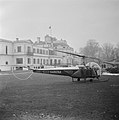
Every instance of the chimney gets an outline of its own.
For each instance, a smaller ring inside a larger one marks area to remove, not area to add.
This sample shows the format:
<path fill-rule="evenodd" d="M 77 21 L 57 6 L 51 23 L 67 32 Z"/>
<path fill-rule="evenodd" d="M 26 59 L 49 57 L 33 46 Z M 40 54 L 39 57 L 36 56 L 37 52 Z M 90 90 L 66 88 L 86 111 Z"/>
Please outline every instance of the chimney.
<path fill-rule="evenodd" d="M 37 37 L 37 43 L 40 43 L 40 37 Z"/>
<path fill-rule="evenodd" d="M 16 38 L 16 41 L 19 41 L 19 38 Z"/>

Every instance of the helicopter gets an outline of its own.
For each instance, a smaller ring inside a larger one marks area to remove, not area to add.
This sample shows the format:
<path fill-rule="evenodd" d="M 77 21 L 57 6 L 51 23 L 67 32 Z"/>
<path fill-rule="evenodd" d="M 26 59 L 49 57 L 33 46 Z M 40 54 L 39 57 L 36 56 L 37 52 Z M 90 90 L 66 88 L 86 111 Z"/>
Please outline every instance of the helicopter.
<path fill-rule="evenodd" d="M 87 58 L 99 60 L 98 58 L 90 57 L 87 56 L 74 53 L 73 53 L 62 51 L 55 49 L 54 51 L 68 54 L 76 56 L 81 57 L 83 61 L 82 64 L 74 67 L 62 67 L 50 68 L 46 68 L 36 69 L 38 70 L 33 69 L 33 72 L 36 73 L 50 74 L 59 75 L 68 76 L 72 78 L 72 82 L 76 81 L 74 80 L 80 81 L 82 78 L 85 82 L 88 78 L 89 80 L 90 81 L 94 81 L 92 80 L 96 78 L 98 81 L 101 75 L 101 68 L 98 64 L 94 62 L 90 62 L 86 64 L 85 63 L 85 59 Z"/>

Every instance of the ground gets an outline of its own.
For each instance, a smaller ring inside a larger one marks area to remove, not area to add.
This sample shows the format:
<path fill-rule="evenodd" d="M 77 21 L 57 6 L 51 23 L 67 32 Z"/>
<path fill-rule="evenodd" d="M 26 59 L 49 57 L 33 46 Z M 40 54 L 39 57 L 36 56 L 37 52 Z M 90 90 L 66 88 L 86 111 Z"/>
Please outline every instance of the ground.
<path fill-rule="evenodd" d="M 0 120 L 118 120 L 119 118 L 119 76 L 110 76 L 102 75 L 101 80 L 109 79 L 109 81 L 103 82 L 105 81 L 101 82 L 96 81 L 92 82 L 87 81 L 86 83 L 81 81 L 82 82 L 71 82 L 71 78 L 69 77 L 58 76 L 42 74 L 35 73 L 27 80 L 20 80 L 16 78 L 12 75 L 0 75 Z M 25 78 L 30 74 L 28 73 L 26 74 L 18 74 L 17 76 L 21 78 Z"/>

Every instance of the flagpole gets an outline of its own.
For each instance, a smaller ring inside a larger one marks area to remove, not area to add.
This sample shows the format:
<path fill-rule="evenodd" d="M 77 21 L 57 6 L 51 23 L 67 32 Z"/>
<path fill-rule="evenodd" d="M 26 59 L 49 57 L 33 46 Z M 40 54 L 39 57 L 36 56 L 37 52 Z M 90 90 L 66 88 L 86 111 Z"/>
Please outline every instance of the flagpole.
<path fill-rule="evenodd" d="M 52 36 L 52 27 L 50 25 L 49 28 L 50 36 Z"/>

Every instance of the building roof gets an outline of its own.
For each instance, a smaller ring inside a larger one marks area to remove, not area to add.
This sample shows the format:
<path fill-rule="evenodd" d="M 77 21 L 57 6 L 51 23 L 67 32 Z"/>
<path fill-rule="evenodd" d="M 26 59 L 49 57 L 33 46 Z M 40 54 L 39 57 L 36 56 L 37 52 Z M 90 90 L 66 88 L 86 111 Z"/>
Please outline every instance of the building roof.
<path fill-rule="evenodd" d="M 62 43 L 53 43 L 54 48 L 55 47 L 60 45 L 61 46 L 70 46 L 68 44 L 64 43 L 60 42 Z"/>
<path fill-rule="evenodd" d="M 12 41 L 4 39 L 0 39 L 0 42 L 8 42 L 12 43 Z"/>
<path fill-rule="evenodd" d="M 42 45 L 46 44 L 45 41 L 41 41 L 37 42 L 37 40 L 34 44 L 38 45 Z"/>
<path fill-rule="evenodd" d="M 28 40 L 19 40 L 13 42 L 15 43 L 28 43 L 33 44 L 33 43 L 30 39 Z"/>

